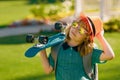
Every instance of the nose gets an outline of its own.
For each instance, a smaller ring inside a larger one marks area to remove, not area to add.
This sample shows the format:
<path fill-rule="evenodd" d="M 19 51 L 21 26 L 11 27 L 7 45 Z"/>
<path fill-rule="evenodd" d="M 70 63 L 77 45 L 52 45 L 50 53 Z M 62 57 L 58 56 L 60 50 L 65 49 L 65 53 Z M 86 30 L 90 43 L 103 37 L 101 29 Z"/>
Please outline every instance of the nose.
<path fill-rule="evenodd" d="M 70 31 L 76 35 L 80 33 L 79 32 L 77 28 L 74 28 Z"/>
<path fill-rule="evenodd" d="M 76 30 L 76 28 L 72 28 L 72 32 L 75 32 Z"/>

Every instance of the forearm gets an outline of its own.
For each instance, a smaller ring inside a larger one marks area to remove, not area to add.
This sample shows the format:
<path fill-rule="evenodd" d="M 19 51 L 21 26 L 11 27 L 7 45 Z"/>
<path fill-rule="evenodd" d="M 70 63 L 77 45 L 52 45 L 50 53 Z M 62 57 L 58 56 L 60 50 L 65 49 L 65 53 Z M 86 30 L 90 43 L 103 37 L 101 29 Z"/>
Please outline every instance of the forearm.
<path fill-rule="evenodd" d="M 98 39 L 102 47 L 104 52 L 103 53 L 101 57 L 101 60 L 109 60 L 113 58 L 114 58 L 114 53 L 111 47 L 107 41 L 104 37 L 105 36 L 100 35 L 99 34 Z"/>
<path fill-rule="evenodd" d="M 53 69 L 50 65 L 48 60 L 47 55 L 45 50 L 43 50 L 40 52 L 40 56 L 41 62 L 46 73 L 49 74 L 51 72 L 52 72 Z"/>

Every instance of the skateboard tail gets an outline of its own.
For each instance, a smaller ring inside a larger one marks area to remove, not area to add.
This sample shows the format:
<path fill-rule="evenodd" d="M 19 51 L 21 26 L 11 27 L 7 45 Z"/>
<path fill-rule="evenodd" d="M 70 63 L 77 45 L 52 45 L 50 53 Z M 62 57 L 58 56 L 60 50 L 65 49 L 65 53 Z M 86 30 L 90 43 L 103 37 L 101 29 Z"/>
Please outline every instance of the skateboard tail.
<path fill-rule="evenodd" d="M 29 48 L 25 53 L 25 56 L 30 58 L 35 56 L 40 50 L 43 50 L 41 48 L 33 47 Z"/>

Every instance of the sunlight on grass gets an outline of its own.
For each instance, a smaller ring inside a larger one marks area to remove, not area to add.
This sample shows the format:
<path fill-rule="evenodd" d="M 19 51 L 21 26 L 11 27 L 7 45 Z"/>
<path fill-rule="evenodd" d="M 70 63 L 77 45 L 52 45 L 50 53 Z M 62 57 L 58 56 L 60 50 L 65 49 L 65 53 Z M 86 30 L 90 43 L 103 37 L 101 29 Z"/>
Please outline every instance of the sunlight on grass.
<path fill-rule="evenodd" d="M 105 37 L 110 44 L 114 51 L 116 57 L 112 60 L 107 62 L 108 63 L 99 65 L 99 79 L 102 80 L 119 80 L 120 72 L 120 68 L 119 70 L 120 65 L 119 62 L 120 56 L 119 52 L 120 54 L 120 49 L 119 45 L 120 41 L 120 38 L 118 38 L 120 34 L 120 33 L 105 33 Z"/>
<path fill-rule="evenodd" d="M 37 80 L 35 79 L 39 80 L 37 79 L 47 80 L 52 78 L 52 80 L 53 80 L 54 77 L 51 76 L 53 75 L 52 73 L 50 77 L 50 74 L 49 76 L 45 74 L 41 65 L 40 60 L 38 55 L 32 58 L 28 58 L 24 56 L 24 52 L 31 46 L 33 45 L 30 44 L 15 44 L 11 45 L 0 45 L 1 50 L 0 53 L 1 53 L 0 60 L 1 62 L 0 63 L 3 65 L 0 65 L 0 80 L 12 80 L 10 79 L 15 80 Z"/>
<path fill-rule="evenodd" d="M 9 24 L 13 21 L 19 20 L 25 18 L 29 13 L 30 15 L 30 11 L 29 11 L 31 7 L 31 5 L 29 5 L 28 6 L 27 1 L 0 1 L 0 22 L 1 20 L 0 25 Z"/>

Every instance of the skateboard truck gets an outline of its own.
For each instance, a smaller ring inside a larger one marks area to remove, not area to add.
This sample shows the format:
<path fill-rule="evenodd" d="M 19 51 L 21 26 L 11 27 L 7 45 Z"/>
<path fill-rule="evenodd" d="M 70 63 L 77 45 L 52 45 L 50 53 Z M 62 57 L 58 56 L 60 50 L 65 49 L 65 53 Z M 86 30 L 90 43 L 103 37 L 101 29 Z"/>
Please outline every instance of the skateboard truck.
<path fill-rule="evenodd" d="M 26 38 L 26 42 L 29 43 L 33 43 L 34 41 L 34 35 L 32 34 L 27 34 Z"/>
<path fill-rule="evenodd" d="M 65 24 L 64 24 L 61 22 L 56 22 L 54 26 L 55 29 L 60 31 L 61 32 L 52 36 L 48 37 L 45 35 L 41 35 L 37 37 L 32 34 L 28 34 L 26 37 L 26 42 L 29 43 L 34 43 L 34 45 L 27 50 L 25 52 L 25 56 L 28 57 L 33 57 L 40 51 L 45 49 L 56 45 L 60 43 L 65 40 L 66 35 L 65 34 L 63 31 L 65 28 Z"/>
<path fill-rule="evenodd" d="M 26 37 L 26 42 L 29 43 L 42 44 L 46 44 L 48 41 L 48 37 L 44 35 L 39 35 L 41 36 L 36 37 L 32 34 L 28 34 Z"/>
<path fill-rule="evenodd" d="M 66 25 L 61 22 L 56 22 L 55 25 L 54 25 L 56 30 L 58 30 L 63 31 L 65 28 L 67 24 Z"/>
<path fill-rule="evenodd" d="M 35 46 L 39 46 L 42 45 L 47 44 L 48 40 L 48 37 L 44 35 L 39 35 L 41 36 L 36 37 L 32 34 L 28 34 L 26 37 L 26 42 L 29 43 L 35 43 Z M 65 24 L 64 26 L 62 22 L 56 22 L 54 26 L 56 30 L 58 30 L 63 31 L 65 27 Z"/>

